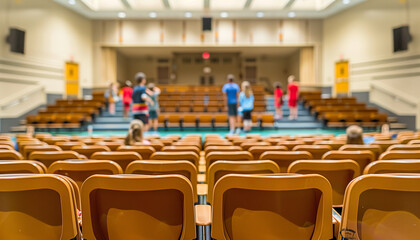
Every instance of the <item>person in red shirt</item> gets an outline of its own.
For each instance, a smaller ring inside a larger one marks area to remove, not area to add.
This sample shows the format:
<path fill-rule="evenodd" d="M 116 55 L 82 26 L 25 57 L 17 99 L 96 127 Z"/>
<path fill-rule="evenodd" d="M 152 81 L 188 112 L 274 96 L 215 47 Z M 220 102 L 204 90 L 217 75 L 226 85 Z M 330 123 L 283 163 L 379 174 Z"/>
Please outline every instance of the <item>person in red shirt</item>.
<path fill-rule="evenodd" d="M 282 119 L 283 117 L 282 107 L 283 103 L 283 92 L 281 86 L 282 85 L 278 82 L 276 82 L 275 85 L 274 95 L 275 107 L 276 114 L 275 119 L 278 120 Z"/>
<path fill-rule="evenodd" d="M 288 89 L 288 104 L 290 111 L 289 119 L 292 120 L 297 119 L 298 117 L 298 95 L 299 87 L 295 81 L 295 76 L 292 75 L 288 77 L 288 84 L 289 82 Z"/>
<path fill-rule="evenodd" d="M 132 96 L 133 90 L 131 87 L 132 84 L 131 81 L 128 80 L 125 82 L 126 86 L 122 88 L 122 97 L 124 108 L 124 113 L 123 111 L 124 118 L 128 118 L 130 107 L 131 102 L 132 104 Z"/>

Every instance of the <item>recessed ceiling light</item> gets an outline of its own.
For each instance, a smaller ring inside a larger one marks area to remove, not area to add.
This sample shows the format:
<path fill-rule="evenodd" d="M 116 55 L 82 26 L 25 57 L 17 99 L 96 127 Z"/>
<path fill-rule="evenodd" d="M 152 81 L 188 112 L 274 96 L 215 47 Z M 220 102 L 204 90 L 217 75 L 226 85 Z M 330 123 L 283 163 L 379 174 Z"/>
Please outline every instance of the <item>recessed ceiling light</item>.
<path fill-rule="evenodd" d="M 71 5 L 75 5 L 76 4 L 76 0 L 68 0 L 68 3 Z"/>
<path fill-rule="evenodd" d="M 227 12 L 221 12 L 220 15 L 220 17 L 225 18 L 227 18 L 229 16 Z"/>
<path fill-rule="evenodd" d="M 296 14 L 295 12 L 289 12 L 288 15 L 288 17 L 293 18 L 297 15 Z"/>
<path fill-rule="evenodd" d="M 264 12 L 257 12 L 256 15 L 258 18 L 263 18 L 264 16 Z"/>
<path fill-rule="evenodd" d="M 345 3 L 346 5 L 350 3 L 350 0 L 344 0 L 342 1 L 344 5 Z"/>
<path fill-rule="evenodd" d="M 185 12 L 184 16 L 187 18 L 191 18 L 192 17 L 192 13 L 190 12 Z"/>
<path fill-rule="evenodd" d="M 155 12 L 150 12 L 149 15 L 150 18 L 156 18 L 157 17 L 157 13 Z"/>
<path fill-rule="evenodd" d="M 126 17 L 126 13 L 124 12 L 119 12 L 118 15 L 119 18 L 125 18 Z"/>

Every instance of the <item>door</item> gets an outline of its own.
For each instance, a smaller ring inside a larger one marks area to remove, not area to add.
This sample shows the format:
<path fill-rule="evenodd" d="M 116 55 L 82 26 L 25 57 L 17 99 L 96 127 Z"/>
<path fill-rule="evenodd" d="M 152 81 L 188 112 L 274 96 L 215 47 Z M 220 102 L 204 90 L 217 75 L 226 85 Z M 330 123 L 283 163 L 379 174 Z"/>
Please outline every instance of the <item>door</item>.
<path fill-rule="evenodd" d="M 71 62 L 66 62 L 65 67 L 66 75 L 65 73 L 66 81 L 66 93 L 67 97 L 78 97 L 79 95 L 79 66 L 77 63 Z"/>

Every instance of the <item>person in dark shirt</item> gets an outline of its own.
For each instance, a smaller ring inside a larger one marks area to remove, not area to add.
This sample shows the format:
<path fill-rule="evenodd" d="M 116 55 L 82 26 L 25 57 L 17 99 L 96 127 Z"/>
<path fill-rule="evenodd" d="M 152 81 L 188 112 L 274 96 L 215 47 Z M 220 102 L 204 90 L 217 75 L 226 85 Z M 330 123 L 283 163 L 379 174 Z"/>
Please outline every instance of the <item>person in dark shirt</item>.
<path fill-rule="evenodd" d="M 143 122 L 144 126 L 144 131 L 148 131 L 149 114 L 147 102 L 151 105 L 154 105 L 154 103 L 150 97 L 151 93 L 146 87 L 146 76 L 144 73 L 140 72 L 138 73 L 137 73 L 135 77 L 137 85 L 137 86 L 134 87 L 132 97 L 133 102 L 132 107 L 132 111 L 134 118 L 139 120 Z"/>
<path fill-rule="evenodd" d="M 230 73 L 227 77 L 228 83 L 227 83 L 223 86 L 222 91 L 224 95 L 224 101 L 228 112 L 229 122 L 230 134 L 233 134 L 237 125 L 238 105 L 238 97 L 240 90 L 239 86 L 234 81 L 234 76 Z M 241 131 L 238 127 L 237 132 Z"/>

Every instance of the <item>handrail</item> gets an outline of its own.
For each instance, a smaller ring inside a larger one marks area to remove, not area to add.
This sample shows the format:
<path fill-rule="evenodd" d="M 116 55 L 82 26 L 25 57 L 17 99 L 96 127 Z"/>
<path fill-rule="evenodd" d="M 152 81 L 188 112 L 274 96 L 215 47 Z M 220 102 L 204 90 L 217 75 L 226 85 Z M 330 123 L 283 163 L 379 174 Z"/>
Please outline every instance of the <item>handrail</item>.
<path fill-rule="evenodd" d="M 0 106 L 1 110 L 5 110 L 16 105 L 24 102 L 32 95 L 39 91 L 43 91 L 44 89 L 45 88 L 41 85 L 34 86 L 20 91 L 19 90 L 19 95 L 18 97 L 14 96 L 10 96 L 3 99 L 0 99 Z"/>
<path fill-rule="evenodd" d="M 382 84 L 371 82 L 371 91 L 373 90 L 377 90 L 395 99 L 405 103 L 405 104 L 410 105 L 410 107 L 416 108 L 420 103 L 420 99 L 410 96 L 405 92 L 403 92 L 391 87 L 384 86 L 383 82 Z"/>

